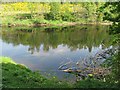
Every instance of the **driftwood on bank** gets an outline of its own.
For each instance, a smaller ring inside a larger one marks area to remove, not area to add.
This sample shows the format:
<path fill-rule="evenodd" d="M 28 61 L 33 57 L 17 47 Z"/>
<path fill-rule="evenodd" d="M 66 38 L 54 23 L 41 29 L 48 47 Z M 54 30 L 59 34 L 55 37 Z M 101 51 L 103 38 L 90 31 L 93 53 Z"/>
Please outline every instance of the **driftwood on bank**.
<path fill-rule="evenodd" d="M 102 77 L 109 74 L 111 70 L 112 69 L 108 68 L 101 67 L 101 63 L 102 65 L 104 61 L 109 58 L 117 52 L 117 48 L 110 47 L 112 48 L 109 48 L 105 50 L 104 50 L 101 52 L 96 53 L 95 56 L 91 56 L 83 59 L 77 62 L 75 62 L 71 61 L 64 64 L 59 67 L 58 69 L 64 72 L 69 73 L 73 73 L 77 75 L 82 77 L 86 77 L 90 75 L 90 74 L 95 77 L 98 78 L 98 77 Z"/>

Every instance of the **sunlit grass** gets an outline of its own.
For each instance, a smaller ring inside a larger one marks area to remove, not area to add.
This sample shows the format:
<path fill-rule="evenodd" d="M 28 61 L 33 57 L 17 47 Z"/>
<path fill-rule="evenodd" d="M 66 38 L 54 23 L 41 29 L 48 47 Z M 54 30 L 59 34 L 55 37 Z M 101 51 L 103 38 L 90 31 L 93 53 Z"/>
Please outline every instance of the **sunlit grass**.
<path fill-rule="evenodd" d="M 0 57 L 0 63 L 9 63 L 16 64 L 11 58 L 5 57 Z"/>

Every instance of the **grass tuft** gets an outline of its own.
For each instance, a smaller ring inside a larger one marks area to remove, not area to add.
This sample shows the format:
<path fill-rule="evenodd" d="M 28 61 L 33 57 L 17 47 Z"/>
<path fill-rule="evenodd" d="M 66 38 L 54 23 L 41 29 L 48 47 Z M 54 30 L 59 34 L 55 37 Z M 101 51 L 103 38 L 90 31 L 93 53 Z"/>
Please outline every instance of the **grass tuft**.
<path fill-rule="evenodd" d="M 16 64 L 11 58 L 5 57 L 0 57 L 0 63 L 9 63 Z"/>

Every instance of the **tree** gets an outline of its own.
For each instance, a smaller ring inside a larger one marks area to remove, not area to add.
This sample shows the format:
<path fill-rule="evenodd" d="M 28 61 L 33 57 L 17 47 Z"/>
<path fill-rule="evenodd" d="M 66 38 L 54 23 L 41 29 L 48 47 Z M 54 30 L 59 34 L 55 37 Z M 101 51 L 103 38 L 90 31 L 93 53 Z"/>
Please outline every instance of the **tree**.
<path fill-rule="evenodd" d="M 50 2 L 51 10 L 50 8 L 50 13 L 46 15 L 46 19 L 53 20 L 60 20 L 61 19 L 60 12 L 60 3 L 58 2 L 52 2 L 51 4 Z"/>
<path fill-rule="evenodd" d="M 103 10 L 105 10 L 104 14 L 105 14 L 104 20 L 108 20 L 112 22 L 113 22 L 113 24 L 110 28 L 109 33 L 113 35 L 114 36 L 113 40 L 113 44 L 116 44 L 118 47 L 118 51 L 116 55 L 114 56 L 110 62 L 113 63 L 111 65 L 113 73 L 113 76 L 115 77 L 113 77 L 115 82 L 119 84 L 117 85 L 120 86 L 120 6 L 119 2 L 113 2 L 111 3 L 109 2 L 105 4 L 103 8 L 106 8 Z"/>
<path fill-rule="evenodd" d="M 96 10 L 97 8 L 96 3 L 92 2 L 85 2 L 87 3 L 83 3 L 83 7 L 87 10 L 86 16 L 87 18 L 87 22 L 95 22 L 96 20 Z"/>
<path fill-rule="evenodd" d="M 29 2 L 28 4 L 28 8 L 30 11 L 31 17 L 33 17 L 35 12 L 35 5 L 33 3 Z"/>

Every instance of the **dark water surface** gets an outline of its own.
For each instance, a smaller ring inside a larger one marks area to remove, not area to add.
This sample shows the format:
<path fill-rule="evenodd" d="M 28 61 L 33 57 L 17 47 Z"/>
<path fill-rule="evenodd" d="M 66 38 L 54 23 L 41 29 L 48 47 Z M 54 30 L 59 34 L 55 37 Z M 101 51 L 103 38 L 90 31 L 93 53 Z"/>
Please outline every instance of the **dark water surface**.
<path fill-rule="evenodd" d="M 82 59 L 91 55 L 95 55 L 98 52 L 105 49 L 110 47 L 110 44 L 111 38 L 107 32 L 109 27 L 107 26 L 102 26 L 78 25 L 80 26 L 63 27 L 45 28 L 41 27 L 37 28 L 27 28 L 23 27 L 9 28 L 2 28 L 0 31 L 0 44 L 1 42 L 0 47 L 2 47 L 2 56 L 6 56 L 12 58 L 15 62 L 26 65 L 28 67 L 33 71 L 38 70 L 44 75 L 49 76 L 56 76 L 61 79 L 66 79 L 66 77 L 70 80 L 75 79 L 70 77 L 74 77 L 74 76 L 63 72 L 58 70 L 58 68 L 60 65 L 70 61 L 76 62 Z"/>

